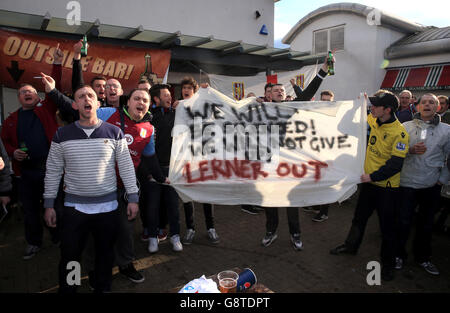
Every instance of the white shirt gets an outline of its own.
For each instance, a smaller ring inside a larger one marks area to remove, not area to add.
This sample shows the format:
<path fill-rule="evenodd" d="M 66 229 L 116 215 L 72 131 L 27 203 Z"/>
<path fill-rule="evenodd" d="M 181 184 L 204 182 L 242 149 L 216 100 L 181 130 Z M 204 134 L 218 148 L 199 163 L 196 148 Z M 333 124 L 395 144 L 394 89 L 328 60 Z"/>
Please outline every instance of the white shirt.
<path fill-rule="evenodd" d="M 117 209 L 118 205 L 117 199 L 109 202 L 90 204 L 84 204 L 65 202 L 64 205 L 68 207 L 73 207 L 78 211 L 87 214 L 94 214 L 105 213 L 113 211 Z"/>

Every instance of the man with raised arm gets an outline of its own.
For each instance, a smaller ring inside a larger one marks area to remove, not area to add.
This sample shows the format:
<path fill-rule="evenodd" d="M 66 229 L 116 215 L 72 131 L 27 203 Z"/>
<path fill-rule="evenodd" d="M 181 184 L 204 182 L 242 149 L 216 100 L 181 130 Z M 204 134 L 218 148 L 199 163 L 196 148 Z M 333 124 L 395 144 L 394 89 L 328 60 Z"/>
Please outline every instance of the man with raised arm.
<path fill-rule="evenodd" d="M 49 227 L 55 227 L 57 222 L 61 224 L 61 258 L 59 266 L 59 284 L 61 293 L 69 293 L 76 292 L 76 286 L 70 286 L 67 281 L 69 263 L 73 261 L 79 262 L 89 233 L 93 235 L 96 251 L 94 288 L 96 292 L 106 292 L 111 290 L 112 269 L 114 258 L 114 245 L 117 238 L 120 214 L 117 199 L 117 189 L 116 164 L 128 196 L 127 214 L 129 219 L 134 219 L 138 211 L 138 190 L 134 168 L 123 132 L 118 127 L 102 121 L 97 117 L 98 100 L 95 91 L 89 86 L 85 86 L 74 92 L 75 102 L 72 106 L 78 110 L 80 119 L 74 123 L 58 129 L 52 141 L 48 158 L 45 180 L 44 205 L 46 209 L 44 218 Z M 64 172 L 65 205 L 61 220 L 57 221 L 55 212 L 53 208 L 60 180 Z M 43 79 L 49 79 L 47 75 Z"/>

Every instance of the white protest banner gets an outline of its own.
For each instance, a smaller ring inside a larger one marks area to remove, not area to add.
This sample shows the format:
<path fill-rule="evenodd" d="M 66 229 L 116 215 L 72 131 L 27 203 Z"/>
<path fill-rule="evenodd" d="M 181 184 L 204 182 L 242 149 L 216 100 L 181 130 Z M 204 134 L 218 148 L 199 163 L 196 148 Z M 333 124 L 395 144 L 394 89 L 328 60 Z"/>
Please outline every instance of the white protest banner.
<path fill-rule="evenodd" d="M 366 144 L 367 122 L 365 97 L 357 101 L 258 103 L 254 97 L 239 101 L 235 101 L 209 87 L 200 89 L 191 99 L 180 101 L 177 109 L 174 127 L 169 179 L 183 201 L 193 200 L 198 202 L 231 205 L 246 204 L 279 207 L 316 205 L 343 201 L 354 193 L 362 175 Z"/>

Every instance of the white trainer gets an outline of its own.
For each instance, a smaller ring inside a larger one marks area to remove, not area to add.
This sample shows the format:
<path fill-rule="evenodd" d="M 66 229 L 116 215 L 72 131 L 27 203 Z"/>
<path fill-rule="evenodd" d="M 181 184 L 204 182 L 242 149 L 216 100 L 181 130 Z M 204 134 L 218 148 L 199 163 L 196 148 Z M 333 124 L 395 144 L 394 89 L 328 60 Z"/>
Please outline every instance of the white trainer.
<path fill-rule="evenodd" d="M 217 234 L 216 230 L 213 228 L 212 228 L 207 231 L 209 239 L 213 244 L 218 244 L 220 241 L 219 236 Z"/>
<path fill-rule="evenodd" d="M 148 250 L 151 253 L 156 253 L 158 250 L 158 238 L 154 237 L 150 237 L 149 239 Z"/>
<path fill-rule="evenodd" d="M 183 241 L 183 244 L 188 245 L 192 244 L 195 234 L 195 230 L 191 229 L 187 229 L 185 237 Z"/>
<path fill-rule="evenodd" d="M 178 234 L 176 235 L 171 236 L 170 241 L 171 242 L 173 246 L 173 250 L 177 252 L 179 252 L 183 250 L 183 247 L 181 242 L 180 241 L 180 237 Z"/>

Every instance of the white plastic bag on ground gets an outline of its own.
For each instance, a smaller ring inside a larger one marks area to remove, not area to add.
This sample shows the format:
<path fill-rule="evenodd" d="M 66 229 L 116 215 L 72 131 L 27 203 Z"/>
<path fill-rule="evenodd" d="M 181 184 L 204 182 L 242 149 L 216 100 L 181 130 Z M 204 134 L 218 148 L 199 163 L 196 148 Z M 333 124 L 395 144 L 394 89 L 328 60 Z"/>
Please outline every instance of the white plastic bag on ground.
<path fill-rule="evenodd" d="M 204 274 L 199 278 L 195 279 L 191 281 L 182 288 L 178 293 L 220 293 L 220 292 L 217 287 L 217 284 L 211 279 L 207 279 Z"/>

